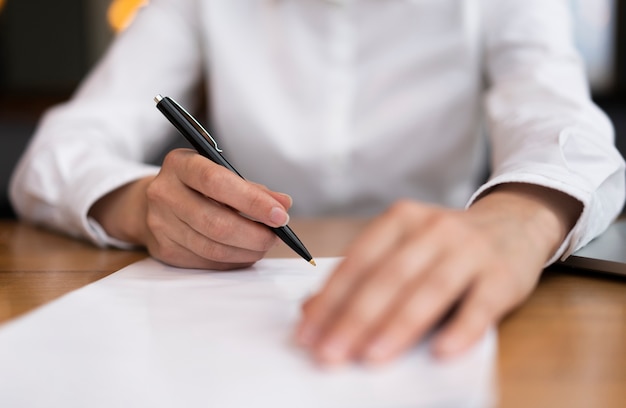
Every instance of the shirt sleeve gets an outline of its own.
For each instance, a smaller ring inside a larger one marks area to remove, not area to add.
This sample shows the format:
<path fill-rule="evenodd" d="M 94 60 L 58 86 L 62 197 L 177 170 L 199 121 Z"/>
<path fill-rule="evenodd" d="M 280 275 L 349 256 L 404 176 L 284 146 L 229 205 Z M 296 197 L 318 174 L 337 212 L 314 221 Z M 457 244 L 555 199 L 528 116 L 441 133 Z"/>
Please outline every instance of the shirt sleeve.
<path fill-rule="evenodd" d="M 471 197 L 470 204 L 489 189 L 498 184 L 515 182 L 530 183 L 558 190 L 579 200 L 584 208 L 579 219 L 549 263 L 569 255 L 606 229 L 623 207 L 625 189 L 623 159 L 615 147 L 613 127 L 606 115 L 592 103 L 582 61 L 573 45 L 570 12 L 566 0 L 485 0 L 484 58 L 487 72 L 488 89 L 485 107 L 492 150 L 492 173 L 490 179 Z"/>
<path fill-rule="evenodd" d="M 87 214 L 94 202 L 115 189 L 144 176 L 156 174 L 159 167 L 145 164 L 165 146 L 172 134 L 166 120 L 154 106 L 153 98 L 157 94 L 169 95 L 189 106 L 201 76 L 201 61 L 198 32 L 194 18 L 194 2 L 179 0 L 154 0 L 139 11 L 134 22 L 117 37 L 101 61 L 83 82 L 73 97 L 66 103 L 52 109 L 46 113 L 15 170 L 10 183 L 10 196 L 14 209 L 20 218 L 58 230 L 77 237 L 86 238 L 99 245 L 125 246 L 123 243 L 110 238 Z"/>

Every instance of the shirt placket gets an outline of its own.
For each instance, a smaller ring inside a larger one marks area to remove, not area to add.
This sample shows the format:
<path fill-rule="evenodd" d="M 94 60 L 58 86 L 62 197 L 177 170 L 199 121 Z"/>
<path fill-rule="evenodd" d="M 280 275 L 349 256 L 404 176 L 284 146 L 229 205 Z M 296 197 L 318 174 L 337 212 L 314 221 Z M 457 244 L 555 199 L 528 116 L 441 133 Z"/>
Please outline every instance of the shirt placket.
<path fill-rule="evenodd" d="M 349 174 L 351 122 L 355 82 L 354 64 L 355 50 L 355 38 L 354 27 L 351 23 L 349 17 L 350 9 L 353 5 L 351 0 L 325 0 L 330 3 L 329 42 L 328 86 L 327 131 L 326 138 L 328 145 L 327 163 L 328 179 L 326 186 L 328 195 L 337 206 L 345 204 L 349 197 L 350 185 Z"/>

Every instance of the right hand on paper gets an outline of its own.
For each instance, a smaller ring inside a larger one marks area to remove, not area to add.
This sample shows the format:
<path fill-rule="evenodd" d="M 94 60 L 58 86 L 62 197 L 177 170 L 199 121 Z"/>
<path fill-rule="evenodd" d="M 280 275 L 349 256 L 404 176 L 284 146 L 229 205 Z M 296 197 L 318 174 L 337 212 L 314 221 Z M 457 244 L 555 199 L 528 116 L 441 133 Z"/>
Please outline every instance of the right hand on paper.
<path fill-rule="evenodd" d="M 277 241 L 276 235 L 263 224 L 275 227 L 286 225 L 289 218 L 287 211 L 291 205 L 291 199 L 288 195 L 272 191 L 263 186 L 244 180 L 232 172 L 189 149 L 175 149 L 165 157 L 161 170 L 157 176 L 145 178 L 121 187 L 102 198 L 91 208 L 90 215 L 100 223 L 110 236 L 131 243 L 145 246 L 153 257 L 171 265 L 181 267 L 225 270 L 249 266 L 261 258 Z"/>

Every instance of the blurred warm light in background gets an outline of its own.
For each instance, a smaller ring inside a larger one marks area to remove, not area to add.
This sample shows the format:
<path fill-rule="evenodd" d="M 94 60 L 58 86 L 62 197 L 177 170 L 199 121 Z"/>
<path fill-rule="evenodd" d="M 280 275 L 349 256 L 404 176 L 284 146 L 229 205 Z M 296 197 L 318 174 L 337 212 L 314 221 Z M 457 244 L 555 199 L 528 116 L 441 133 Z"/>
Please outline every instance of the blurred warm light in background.
<path fill-rule="evenodd" d="M 148 3 L 148 0 L 113 0 L 108 9 L 107 15 L 108 21 L 112 28 L 117 32 L 124 30 L 132 21 L 138 9 Z M 5 0 L 0 0 L 0 6 L 3 1 Z"/>
<path fill-rule="evenodd" d="M 5 1 L 6 0 L 0 0 L 0 12 L 2 11 Z"/>

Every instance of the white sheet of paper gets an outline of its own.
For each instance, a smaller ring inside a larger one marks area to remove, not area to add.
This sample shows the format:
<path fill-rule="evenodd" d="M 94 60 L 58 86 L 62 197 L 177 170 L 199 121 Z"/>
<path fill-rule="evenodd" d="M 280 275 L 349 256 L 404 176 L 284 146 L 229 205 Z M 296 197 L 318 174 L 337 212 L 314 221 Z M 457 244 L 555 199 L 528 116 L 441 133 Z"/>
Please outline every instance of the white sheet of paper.
<path fill-rule="evenodd" d="M 138 262 L 0 327 L 0 407 L 92 407 L 273 407 L 325 408 L 486 407 L 494 403 L 494 375 L 496 340 L 494 329 L 466 355 L 448 362 L 435 361 L 428 353 L 427 344 L 422 343 L 393 363 L 376 369 L 353 365 L 335 370 L 324 370 L 313 363 L 308 355 L 291 343 L 291 336 L 301 302 L 320 285 L 338 259 L 317 259 L 317 269 L 299 259 L 265 259 L 248 269 L 232 272 L 213 272 L 172 268 L 150 259 Z"/>

